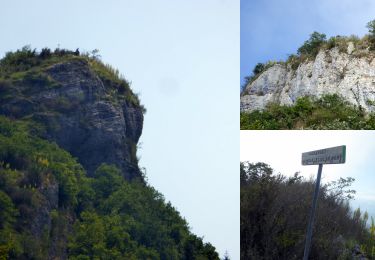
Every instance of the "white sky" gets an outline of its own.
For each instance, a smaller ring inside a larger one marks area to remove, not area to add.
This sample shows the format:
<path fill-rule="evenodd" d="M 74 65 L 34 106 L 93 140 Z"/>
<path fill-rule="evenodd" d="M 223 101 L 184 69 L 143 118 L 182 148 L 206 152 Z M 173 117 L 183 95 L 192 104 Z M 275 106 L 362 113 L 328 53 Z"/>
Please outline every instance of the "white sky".
<path fill-rule="evenodd" d="M 239 121 L 238 91 L 239 79 L 239 1 L 223 0 L 188 1 L 170 0 L 150 1 L 128 0 L 122 1 L 74 0 L 56 1 L 39 0 L 31 1 L 14 0 L 0 2 L 0 23 L 1 33 L 0 58 L 8 51 L 30 44 L 33 48 L 56 47 L 85 50 L 99 49 L 103 61 L 116 67 L 132 84 L 133 91 L 141 93 L 141 101 L 147 109 L 139 154 L 141 158 L 140 165 L 146 167 L 149 183 L 162 193 L 180 212 L 186 219 L 194 233 L 204 237 L 204 241 L 212 243 L 222 256 L 227 249 L 232 259 L 239 259 L 240 234 L 239 213 L 238 143 Z"/>
<path fill-rule="evenodd" d="M 357 191 L 353 205 L 366 209 L 374 215 L 375 211 L 375 191 L 374 187 L 375 181 L 375 131 L 304 131 L 241 131 L 240 136 L 240 161 L 263 162 L 268 164 L 277 172 L 290 176 L 299 171 L 301 175 L 307 178 L 311 176 L 316 178 L 318 166 L 301 166 L 301 154 L 305 152 L 337 146 L 342 145 L 346 145 L 346 164 L 324 165 L 322 175 L 322 182 L 336 180 L 341 177 L 352 177 L 356 179 L 352 187 Z"/>

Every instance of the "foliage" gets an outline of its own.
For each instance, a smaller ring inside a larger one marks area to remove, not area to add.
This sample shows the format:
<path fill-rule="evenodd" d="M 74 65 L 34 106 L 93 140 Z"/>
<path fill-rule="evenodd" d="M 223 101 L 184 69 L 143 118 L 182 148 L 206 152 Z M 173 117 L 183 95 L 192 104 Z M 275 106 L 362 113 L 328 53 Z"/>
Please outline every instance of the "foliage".
<path fill-rule="evenodd" d="M 369 38 L 370 46 L 371 50 L 375 50 L 375 20 L 373 20 L 367 23 L 367 27 L 369 31 Z"/>
<path fill-rule="evenodd" d="M 304 43 L 297 51 L 297 54 L 302 55 L 302 54 L 314 56 L 315 57 L 319 50 L 321 46 L 325 43 L 326 43 L 326 35 L 324 34 L 319 33 L 315 31 L 311 34 L 309 39 L 306 41 Z"/>
<path fill-rule="evenodd" d="M 262 72 L 263 70 L 264 72 L 265 65 L 261 63 L 258 63 L 254 68 L 253 70 L 253 74 L 256 75 Z"/>
<path fill-rule="evenodd" d="M 371 20 L 373 21 L 368 22 L 366 27 L 367 27 L 371 36 L 375 36 L 375 20 Z"/>
<path fill-rule="evenodd" d="M 91 189 L 95 191 L 93 207 L 89 207 L 80 214 L 81 220 L 74 225 L 75 229 L 69 247 L 70 254 L 78 258 L 82 255 L 88 255 L 93 258 L 101 258 L 106 255 L 113 259 L 140 259 L 145 257 L 155 259 L 191 259 L 186 256 L 192 254 L 194 259 L 201 257 L 209 259 L 217 259 L 218 255 L 210 244 L 203 244 L 201 239 L 190 234 L 186 223 L 169 203 L 165 203 L 163 196 L 152 188 L 139 182 L 127 183 L 121 176 L 121 172 L 113 166 L 104 164 L 99 167 L 91 181 Z M 93 238 L 93 233 L 98 234 Z"/>
<path fill-rule="evenodd" d="M 3 254 L 11 258 L 18 258 L 39 259 L 47 250 L 47 238 L 41 234 L 39 238 L 30 234 L 30 224 L 35 226 L 42 213 L 41 208 L 46 207 L 46 201 L 54 199 L 45 197 L 47 188 L 56 198 L 56 207 L 63 209 L 74 208 L 78 203 L 79 183 L 85 180 L 83 169 L 67 152 L 62 150 L 56 145 L 40 139 L 29 134 L 30 125 L 24 122 L 16 122 L 0 116 L 0 208 L 2 208 L 0 216 L 0 233 L 4 235 L 0 241 L 0 247 L 5 248 Z"/>
<path fill-rule="evenodd" d="M 268 105 L 265 110 L 248 112 L 241 113 L 240 124 L 242 130 L 259 129 L 375 129 L 375 113 L 365 114 L 362 109 L 347 102 L 340 96 L 336 94 L 328 94 L 318 98 L 314 98 L 306 96 L 298 99 L 294 105 L 290 106 L 274 104 Z"/>
<path fill-rule="evenodd" d="M 219 259 L 213 246 L 192 234 L 186 222 L 164 197 L 153 188 L 138 180 L 130 182 L 125 181 L 120 170 L 111 165 L 102 164 L 96 171 L 93 177 L 87 177 L 83 168 L 71 155 L 54 144 L 34 136 L 30 123 L 0 117 L 0 259 L 43 259 L 53 251 L 59 256 L 65 255 L 71 259 Z"/>
<path fill-rule="evenodd" d="M 275 174 L 273 169 L 265 163 L 256 163 L 242 162 L 240 166 L 241 248 L 241 259 L 301 259 L 303 254 L 306 228 L 315 184 L 312 180 L 306 180 L 297 173 L 292 177 L 286 177 L 280 174 Z M 352 212 L 347 202 L 352 198 L 346 195 L 353 193 L 349 188 L 354 179 L 348 178 L 324 185 L 320 189 L 310 259 L 348 259 L 344 257 L 356 245 L 366 245 L 369 241 L 368 237 L 370 233 L 366 226 L 368 215 L 357 210 Z"/>

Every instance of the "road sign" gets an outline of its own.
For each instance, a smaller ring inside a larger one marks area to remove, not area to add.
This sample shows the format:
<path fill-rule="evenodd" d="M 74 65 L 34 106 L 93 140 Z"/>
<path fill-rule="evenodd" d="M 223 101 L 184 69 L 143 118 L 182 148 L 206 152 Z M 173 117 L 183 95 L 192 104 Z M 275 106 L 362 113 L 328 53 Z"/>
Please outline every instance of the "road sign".
<path fill-rule="evenodd" d="M 346 147 L 345 145 L 339 146 L 325 149 L 302 153 L 302 165 L 319 165 L 318 170 L 317 178 L 314 192 L 313 199 L 307 231 L 305 244 L 304 255 L 303 260 L 308 260 L 309 253 L 311 244 L 312 235 L 315 213 L 319 191 L 323 164 L 340 164 L 345 163 L 346 157 Z"/>
<path fill-rule="evenodd" d="M 302 156 L 302 165 L 309 165 L 330 164 L 340 164 L 345 163 L 346 155 L 346 147 L 344 144 L 343 146 L 339 146 L 330 148 L 307 152 L 303 153 Z"/>

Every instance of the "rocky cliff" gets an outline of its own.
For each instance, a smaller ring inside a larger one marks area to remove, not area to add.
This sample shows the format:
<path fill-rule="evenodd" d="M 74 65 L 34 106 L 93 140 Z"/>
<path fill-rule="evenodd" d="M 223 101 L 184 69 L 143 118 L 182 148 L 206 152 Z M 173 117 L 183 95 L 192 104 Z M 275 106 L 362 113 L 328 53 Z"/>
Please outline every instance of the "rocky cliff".
<path fill-rule="evenodd" d="M 7 93 L 0 102 L 0 114 L 17 119 L 30 119 L 41 124 L 44 128 L 43 137 L 55 142 L 61 147 L 71 153 L 84 167 L 90 176 L 101 163 L 114 164 L 121 169 L 125 177 L 129 179 L 139 176 L 136 154 L 136 145 L 141 134 L 143 121 L 143 111 L 137 99 L 131 91 L 126 81 L 110 80 L 100 73 L 99 63 L 90 64 L 90 60 L 82 57 L 72 56 L 68 58 L 61 59 L 36 66 L 29 70 L 10 74 L 2 84 L 2 91 Z"/>
<path fill-rule="evenodd" d="M 94 56 L 60 49 L 53 52 L 46 48 L 39 52 L 26 47 L 21 50 L 7 53 L 0 61 L 0 259 L 192 259 L 220 259 L 214 247 L 191 233 L 187 223 L 164 197 L 146 182 L 138 166 L 137 143 L 142 131 L 144 109 L 126 81 L 117 71 Z"/>
<path fill-rule="evenodd" d="M 287 62 L 280 62 L 268 68 L 255 77 L 244 89 L 241 95 L 241 112 L 265 109 L 268 103 L 275 103 L 283 105 L 292 105 L 299 97 L 306 96 L 320 97 L 325 94 L 338 94 L 351 103 L 362 108 L 366 111 L 375 111 L 375 57 L 374 52 L 368 50 L 368 48 L 358 48 L 354 42 L 347 42 L 345 48 L 334 47 L 329 49 L 321 49 L 315 58 L 305 60 L 296 68 L 291 64 Z"/>

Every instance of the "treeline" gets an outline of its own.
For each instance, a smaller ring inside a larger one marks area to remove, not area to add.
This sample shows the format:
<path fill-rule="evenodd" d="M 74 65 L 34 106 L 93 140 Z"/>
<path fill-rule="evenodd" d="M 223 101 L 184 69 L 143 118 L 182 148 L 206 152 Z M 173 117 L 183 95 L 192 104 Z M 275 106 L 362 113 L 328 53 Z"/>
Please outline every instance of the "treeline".
<path fill-rule="evenodd" d="M 43 61 L 52 57 L 75 56 L 80 56 L 81 54 L 78 48 L 74 51 L 66 49 L 60 48 L 56 48 L 54 51 L 49 48 L 42 48 L 39 52 L 36 48 L 32 49 L 29 45 L 27 45 L 13 52 L 7 52 L 4 57 L 0 60 L 0 76 L 1 76 L 7 73 L 14 72 L 24 71 L 29 69 L 35 66 L 41 65 Z"/>
<path fill-rule="evenodd" d="M 240 166 L 241 234 L 241 259 L 302 259 L 307 225 L 313 195 L 314 181 L 305 179 L 297 173 L 292 177 L 286 177 L 280 174 L 275 174 L 273 169 L 268 164 L 243 162 Z M 350 178 L 342 179 L 321 186 L 319 195 L 310 255 L 310 259 L 355 259 L 359 256 L 375 259 L 375 226 L 373 220 L 370 230 L 367 225 L 368 217 L 367 212 L 361 212 L 359 208 L 353 212 L 349 205 L 349 200 L 353 198 L 354 191 L 349 188 L 354 179 Z"/>
<path fill-rule="evenodd" d="M 166 202 L 162 194 L 140 180 L 126 181 L 115 166 L 103 164 L 99 167 L 93 177 L 88 177 L 83 168 L 70 154 L 53 143 L 38 138 L 35 134 L 41 131 L 40 126 L 30 121 L 16 121 L 0 116 L 0 259 L 145 259 L 219 259 L 214 247 L 191 233 L 186 222 L 169 202 Z"/>
<path fill-rule="evenodd" d="M 295 104 L 291 106 L 275 104 L 270 104 L 262 111 L 242 112 L 240 115 L 240 126 L 241 130 L 257 130 L 268 129 L 272 130 L 279 129 L 313 129 L 317 130 L 326 129 L 330 130 L 337 129 L 375 129 L 375 113 L 365 113 L 362 107 L 353 105 L 343 99 L 344 98 L 336 94 L 328 94 L 318 98 L 306 96 L 298 98 Z"/>

